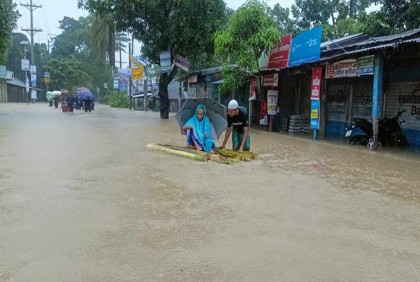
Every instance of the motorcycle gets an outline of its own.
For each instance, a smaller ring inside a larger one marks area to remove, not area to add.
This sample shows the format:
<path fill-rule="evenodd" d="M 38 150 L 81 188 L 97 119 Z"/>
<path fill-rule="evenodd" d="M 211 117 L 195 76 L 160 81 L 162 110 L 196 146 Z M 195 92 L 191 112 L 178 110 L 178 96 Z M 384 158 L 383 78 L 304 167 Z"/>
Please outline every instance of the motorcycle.
<path fill-rule="evenodd" d="M 394 147 L 405 148 L 408 144 L 407 139 L 402 129 L 401 124 L 406 121 L 400 119 L 401 115 L 406 111 L 404 110 L 399 111 L 395 117 L 391 118 L 383 118 L 379 121 L 378 128 L 378 146 L 389 146 Z M 354 118 L 350 126 L 346 130 L 345 137 L 349 139 L 349 144 L 354 145 L 366 145 L 370 149 L 374 148 L 373 135 L 373 128 L 372 123 L 367 120 L 363 118 Z M 358 127 L 363 133 L 361 134 L 353 134 Z"/>

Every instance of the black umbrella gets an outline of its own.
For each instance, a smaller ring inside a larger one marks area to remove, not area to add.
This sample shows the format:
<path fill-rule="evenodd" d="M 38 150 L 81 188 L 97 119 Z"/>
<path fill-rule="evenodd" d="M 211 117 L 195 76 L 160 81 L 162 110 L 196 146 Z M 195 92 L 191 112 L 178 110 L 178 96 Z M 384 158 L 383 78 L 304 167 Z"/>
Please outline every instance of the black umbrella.
<path fill-rule="evenodd" d="M 207 110 L 207 114 L 213 126 L 213 127 L 218 139 L 227 127 L 227 110 L 225 106 L 209 98 L 203 98 L 201 99 L 187 99 L 177 115 L 177 118 L 181 129 L 188 120 L 196 113 L 196 109 L 198 104 L 204 104 Z"/>

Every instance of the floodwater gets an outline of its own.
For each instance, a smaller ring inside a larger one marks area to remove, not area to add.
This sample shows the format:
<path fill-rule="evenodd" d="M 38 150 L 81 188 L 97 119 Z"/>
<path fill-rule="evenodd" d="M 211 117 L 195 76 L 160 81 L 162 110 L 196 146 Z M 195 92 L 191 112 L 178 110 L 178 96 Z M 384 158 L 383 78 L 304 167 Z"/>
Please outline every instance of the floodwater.
<path fill-rule="evenodd" d="M 273 133 L 251 130 L 253 150 L 259 154 L 258 160 L 230 165 L 199 162 L 145 149 L 149 142 L 184 145 L 176 119 L 161 120 L 158 113 L 112 109 L 99 105 L 93 113 L 62 113 L 43 104 L 0 104 L 0 281 L 420 281 L 420 156 L 390 152 L 370 152 L 363 148 L 304 139 Z"/>

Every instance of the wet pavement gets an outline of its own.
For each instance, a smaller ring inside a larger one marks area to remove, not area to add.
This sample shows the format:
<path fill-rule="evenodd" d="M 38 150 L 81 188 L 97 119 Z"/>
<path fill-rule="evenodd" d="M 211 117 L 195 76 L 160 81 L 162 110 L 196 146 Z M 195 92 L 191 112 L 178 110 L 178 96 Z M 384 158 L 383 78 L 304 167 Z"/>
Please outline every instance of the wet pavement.
<path fill-rule="evenodd" d="M 253 150 L 260 155 L 256 161 L 231 165 L 198 162 L 145 149 L 148 142 L 184 145 L 176 119 L 161 120 L 158 113 L 112 109 L 100 105 L 91 113 L 62 113 L 43 104 L 0 104 L 0 281 L 420 281 L 420 155 L 387 151 L 369 152 L 364 148 L 298 138 L 280 134 L 251 130 Z"/>

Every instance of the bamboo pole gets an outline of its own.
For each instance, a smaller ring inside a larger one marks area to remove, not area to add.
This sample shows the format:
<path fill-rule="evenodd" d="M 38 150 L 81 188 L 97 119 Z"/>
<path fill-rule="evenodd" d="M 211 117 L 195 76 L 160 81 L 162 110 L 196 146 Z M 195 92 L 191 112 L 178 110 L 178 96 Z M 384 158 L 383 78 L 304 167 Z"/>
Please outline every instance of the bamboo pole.
<path fill-rule="evenodd" d="M 149 143 L 146 148 L 151 150 L 155 150 L 164 152 L 183 157 L 199 161 L 206 161 L 206 157 L 203 155 L 194 153 L 171 148 L 163 145 L 151 143 Z"/>

